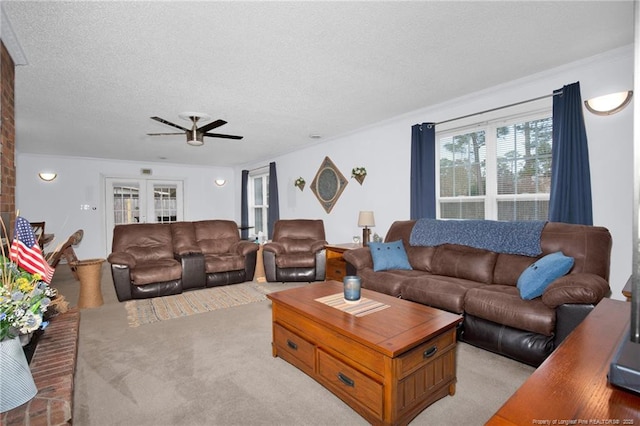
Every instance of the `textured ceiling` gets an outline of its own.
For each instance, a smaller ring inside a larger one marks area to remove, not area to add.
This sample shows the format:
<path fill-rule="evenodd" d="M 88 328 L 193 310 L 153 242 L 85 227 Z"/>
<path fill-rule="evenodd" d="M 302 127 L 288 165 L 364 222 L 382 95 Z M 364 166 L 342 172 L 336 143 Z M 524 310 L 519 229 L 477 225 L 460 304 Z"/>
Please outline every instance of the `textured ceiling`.
<path fill-rule="evenodd" d="M 312 143 L 309 134 L 320 134 L 326 140 L 379 121 L 625 45 L 633 43 L 633 1 L 486 1 L 343 2 L 137 1 L 1 1 L 2 7 L 29 64 L 16 68 L 16 139 L 18 152 L 188 164 L 232 166 L 269 159 Z M 186 127 L 190 124 L 177 116 L 184 111 L 202 112 L 229 122 L 214 132 L 244 135 L 243 141 L 206 138 L 204 147 L 187 146 L 184 136 L 146 136 L 150 132 L 173 132 L 170 128 L 148 118 L 155 115 Z"/>

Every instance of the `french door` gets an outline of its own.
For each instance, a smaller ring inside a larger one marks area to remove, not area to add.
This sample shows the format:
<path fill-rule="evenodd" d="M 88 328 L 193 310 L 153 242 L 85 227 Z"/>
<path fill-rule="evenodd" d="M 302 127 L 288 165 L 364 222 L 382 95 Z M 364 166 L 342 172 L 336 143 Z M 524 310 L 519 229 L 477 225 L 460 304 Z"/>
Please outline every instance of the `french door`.
<path fill-rule="evenodd" d="M 111 247 L 114 227 L 119 224 L 140 223 L 169 223 L 183 220 L 183 182 L 174 180 L 140 179 L 105 178 L 106 210 L 106 231 L 107 253 L 111 253 Z"/>

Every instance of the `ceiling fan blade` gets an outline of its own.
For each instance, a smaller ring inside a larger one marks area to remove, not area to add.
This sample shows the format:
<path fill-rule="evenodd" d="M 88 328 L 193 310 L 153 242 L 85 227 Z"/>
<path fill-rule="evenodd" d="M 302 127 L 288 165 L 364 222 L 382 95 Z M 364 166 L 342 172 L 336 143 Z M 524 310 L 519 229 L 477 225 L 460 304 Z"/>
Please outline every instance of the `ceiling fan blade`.
<path fill-rule="evenodd" d="M 214 121 L 205 125 L 204 125 L 198 129 L 196 129 L 200 132 L 206 133 L 207 132 L 223 125 L 227 123 L 225 120 L 220 119 L 215 121 Z"/>
<path fill-rule="evenodd" d="M 146 134 L 150 136 L 165 135 L 184 135 L 184 132 L 180 132 L 182 133 L 148 133 Z"/>
<path fill-rule="evenodd" d="M 185 131 L 190 131 L 190 130 L 178 125 L 165 120 L 159 117 L 155 116 L 150 118 L 152 119 L 162 123 L 179 129 Z"/>
<path fill-rule="evenodd" d="M 212 133 L 204 133 L 204 136 L 214 137 L 217 138 L 236 139 L 236 140 L 243 139 L 243 136 L 228 135 L 224 134 Z"/>

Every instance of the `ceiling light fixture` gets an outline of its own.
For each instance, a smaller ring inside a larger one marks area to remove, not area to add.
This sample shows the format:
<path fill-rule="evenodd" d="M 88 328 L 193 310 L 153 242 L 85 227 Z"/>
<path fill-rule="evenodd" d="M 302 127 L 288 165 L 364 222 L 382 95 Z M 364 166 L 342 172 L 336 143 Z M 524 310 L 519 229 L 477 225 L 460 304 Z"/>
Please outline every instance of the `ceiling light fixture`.
<path fill-rule="evenodd" d="M 629 90 L 610 94 L 589 99 L 584 102 L 586 108 L 592 113 L 596 115 L 601 115 L 603 116 L 615 114 L 625 108 L 631 101 L 634 92 Z"/>
<path fill-rule="evenodd" d="M 53 181 L 57 176 L 57 174 L 52 172 L 41 172 L 37 174 L 41 180 L 48 182 Z"/>
<path fill-rule="evenodd" d="M 187 144 L 191 145 L 192 146 L 202 146 L 204 143 L 203 138 L 204 134 L 196 131 L 195 126 L 193 130 L 191 133 L 187 134 Z"/>

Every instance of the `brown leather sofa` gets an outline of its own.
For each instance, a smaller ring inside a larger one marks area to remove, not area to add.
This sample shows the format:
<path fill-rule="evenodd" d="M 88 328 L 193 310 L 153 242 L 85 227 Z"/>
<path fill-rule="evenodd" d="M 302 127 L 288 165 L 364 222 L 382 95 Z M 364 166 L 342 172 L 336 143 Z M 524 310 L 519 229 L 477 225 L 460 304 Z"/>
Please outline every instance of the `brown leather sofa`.
<path fill-rule="evenodd" d="M 412 269 L 374 272 L 372 258 L 368 248 L 346 251 L 343 256 L 347 263 L 358 271 L 363 287 L 463 315 L 464 320 L 459 329 L 459 336 L 461 340 L 534 366 L 539 365 L 585 317 L 602 298 L 610 294 L 609 279 L 610 257 L 612 241 L 609 231 L 601 227 L 548 222 L 543 227 L 540 242 L 542 253 L 538 258 L 513 254 L 497 253 L 462 245 L 444 244 L 434 247 L 410 246 L 410 237 L 415 221 L 397 221 L 392 224 L 385 238 L 385 243 L 402 240 Z M 568 274 L 552 282 L 540 297 L 528 301 L 522 298 L 516 285 L 520 274 L 540 257 L 559 251 L 574 258 L 574 265 Z"/>
<path fill-rule="evenodd" d="M 229 220 L 207 220 L 192 222 L 177 222 L 166 224 L 135 224 L 117 225 L 114 229 L 112 251 L 108 258 L 111 268 L 116 293 L 119 301 L 156 297 L 180 293 L 186 290 L 245 282 L 253 279 L 255 268 L 258 245 L 248 241 L 240 240 L 237 224 Z"/>
<path fill-rule="evenodd" d="M 326 260 L 325 247 L 326 243 L 324 225 L 322 220 L 308 219 L 289 219 L 276 221 L 271 242 L 264 244 L 263 249 L 263 258 L 266 278 L 267 282 L 302 282 L 323 281 L 325 277 Z"/>

